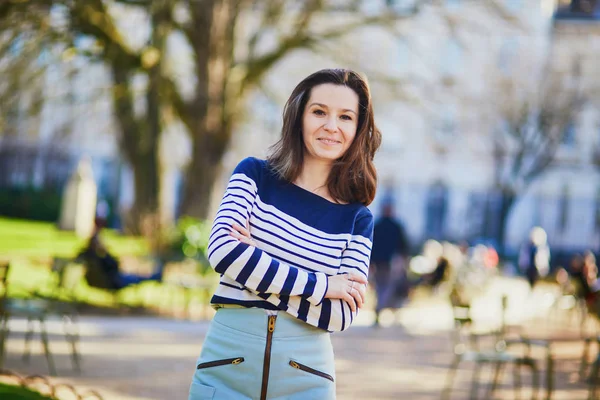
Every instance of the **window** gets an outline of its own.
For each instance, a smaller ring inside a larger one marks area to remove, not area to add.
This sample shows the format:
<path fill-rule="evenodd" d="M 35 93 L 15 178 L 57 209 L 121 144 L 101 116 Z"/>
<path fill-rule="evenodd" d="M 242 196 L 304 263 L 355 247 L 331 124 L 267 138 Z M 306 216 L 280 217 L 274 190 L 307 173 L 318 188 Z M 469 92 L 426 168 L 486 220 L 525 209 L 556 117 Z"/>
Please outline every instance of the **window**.
<path fill-rule="evenodd" d="M 576 143 L 576 130 L 575 123 L 571 121 L 571 122 L 567 123 L 564 130 L 562 140 L 562 144 L 569 147 L 574 147 Z"/>
<path fill-rule="evenodd" d="M 505 0 L 505 6 L 508 11 L 515 13 L 521 11 L 521 10 L 523 6 L 523 0 Z"/>
<path fill-rule="evenodd" d="M 595 225 L 595 231 L 600 234 L 600 188 L 597 189 L 597 190 L 595 202 L 595 221 L 594 219 Z"/>
<path fill-rule="evenodd" d="M 417 0 L 386 0 L 385 2 L 388 9 L 390 9 L 398 13 L 402 13 L 410 11 L 413 9 Z M 375 3 L 375 0 L 370 2 Z"/>
<path fill-rule="evenodd" d="M 442 68 L 441 72 L 444 77 L 452 77 L 457 75 L 460 69 L 462 58 L 462 47 L 458 41 L 454 39 L 450 39 L 446 44 L 442 52 L 442 58 L 440 61 L 441 68 Z"/>
<path fill-rule="evenodd" d="M 458 9 L 461 3 L 461 0 L 445 0 L 446 9 L 447 8 L 451 10 L 455 10 Z"/>
<path fill-rule="evenodd" d="M 436 239 L 442 239 L 445 232 L 445 226 L 448 204 L 448 189 L 443 183 L 439 182 L 430 187 L 427 195 L 426 216 L 426 232 L 427 238 Z"/>
<path fill-rule="evenodd" d="M 408 43 L 404 40 L 399 40 L 396 50 L 396 62 L 397 70 L 400 74 L 404 74 L 409 71 L 410 63 L 410 56 L 411 51 Z"/>
<path fill-rule="evenodd" d="M 471 192 L 469 196 L 467 213 L 466 216 L 466 225 L 468 230 L 467 237 L 472 238 L 477 238 L 483 235 L 485 230 L 486 206 L 486 194 L 481 192 Z"/>
<path fill-rule="evenodd" d="M 457 112 L 455 104 L 444 104 L 441 108 L 439 118 L 435 127 L 435 133 L 434 133 L 436 141 L 440 144 L 446 145 L 450 144 L 451 141 L 455 139 L 458 124 L 457 119 Z"/>
<path fill-rule="evenodd" d="M 573 0 L 571 3 L 571 12 L 578 12 L 588 14 L 592 14 L 598 6 L 599 0 Z"/>
<path fill-rule="evenodd" d="M 558 205 L 559 209 L 558 210 L 558 228 L 559 232 L 563 232 L 567 229 L 569 216 L 568 210 L 569 206 L 570 198 L 570 192 L 569 188 L 566 184 L 562 190 Z"/>
<path fill-rule="evenodd" d="M 510 37 L 505 39 L 501 45 L 498 56 L 498 67 L 501 72 L 505 75 L 511 75 L 512 72 L 517 60 L 518 47 L 519 43 L 517 37 Z"/>

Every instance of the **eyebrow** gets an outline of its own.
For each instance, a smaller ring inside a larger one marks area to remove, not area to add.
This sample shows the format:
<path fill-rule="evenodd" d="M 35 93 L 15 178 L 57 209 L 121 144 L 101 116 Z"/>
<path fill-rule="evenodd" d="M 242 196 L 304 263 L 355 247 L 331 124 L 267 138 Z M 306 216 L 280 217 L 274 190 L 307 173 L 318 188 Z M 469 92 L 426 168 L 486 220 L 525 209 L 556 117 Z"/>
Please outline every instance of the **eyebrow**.
<path fill-rule="evenodd" d="M 324 104 L 320 103 L 319 103 L 313 102 L 315 103 L 312 103 L 308 106 L 310 107 L 314 105 L 320 106 L 320 107 L 328 109 L 328 106 Z M 356 116 L 357 114 L 354 110 L 348 109 L 342 109 L 343 112 L 350 112 L 355 114 Z"/>

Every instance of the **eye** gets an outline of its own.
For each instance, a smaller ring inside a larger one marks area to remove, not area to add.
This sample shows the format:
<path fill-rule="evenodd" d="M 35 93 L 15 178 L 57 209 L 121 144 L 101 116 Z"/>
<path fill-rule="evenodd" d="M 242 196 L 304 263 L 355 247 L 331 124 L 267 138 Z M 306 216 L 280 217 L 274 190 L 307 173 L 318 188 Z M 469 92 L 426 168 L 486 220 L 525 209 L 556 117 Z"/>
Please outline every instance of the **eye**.
<path fill-rule="evenodd" d="M 326 115 L 325 114 L 325 112 L 323 110 L 317 109 L 313 111 L 313 114 L 320 116 Z"/>
<path fill-rule="evenodd" d="M 340 118 L 346 121 L 352 121 L 352 117 L 348 115 L 342 115 Z"/>

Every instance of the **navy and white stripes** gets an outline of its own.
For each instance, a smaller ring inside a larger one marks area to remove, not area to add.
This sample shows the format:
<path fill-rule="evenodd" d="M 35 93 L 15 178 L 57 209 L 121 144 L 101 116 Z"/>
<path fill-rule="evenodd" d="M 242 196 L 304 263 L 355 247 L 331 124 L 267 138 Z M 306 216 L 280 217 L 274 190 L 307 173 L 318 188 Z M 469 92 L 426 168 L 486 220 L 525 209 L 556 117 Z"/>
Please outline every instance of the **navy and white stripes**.
<path fill-rule="evenodd" d="M 324 299 L 327 288 L 327 275 L 351 272 L 367 276 L 372 242 L 373 219 L 369 210 L 361 204 L 340 205 L 332 203 L 316 195 L 278 178 L 269 168 L 266 161 L 248 157 L 238 165 L 232 176 L 214 221 L 209 241 L 208 256 L 211 266 L 223 277 L 210 303 L 217 304 L 234 304 L 276 310 L 282 310 L 314 326 L 330 331 L 340 331 L 349 327 L 355 316 L 347 303 L 342 300 Z M 248 227 L 257 247 L 246 245 L 229 235 L 233 223 Z"/>

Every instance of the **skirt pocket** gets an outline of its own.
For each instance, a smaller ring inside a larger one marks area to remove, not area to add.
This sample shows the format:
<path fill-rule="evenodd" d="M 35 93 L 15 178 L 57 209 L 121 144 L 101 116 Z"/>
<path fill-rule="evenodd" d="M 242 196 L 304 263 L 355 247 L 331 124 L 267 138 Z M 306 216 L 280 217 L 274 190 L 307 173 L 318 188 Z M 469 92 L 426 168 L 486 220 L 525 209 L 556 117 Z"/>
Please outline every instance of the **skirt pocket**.
<path fill-rule="evenodd" d="M 197 370 L 199 370 L 209 368 L 226 365 L 237 365 L 245 361 L 246 360 L 242 357 L 238 357 L 234 358 L 231 358 L 212 361 L 206 362 L 201 363 L 197 365 Z"/>
<path fill-rule="evenodd" d="M 289 365 L 294 368 L 329 380 L 334 383 L 334 380 L 332 376 L 326 373 L 322 372 L 293 360 L 289 360 Z"/>
<path fill-rule="evenodd" d="M 216 389 L 210 386 L 205 385 L 197 382 L 193 382 L 191 386 L 188 400 L 213 400 L 215 393 Z"/>

